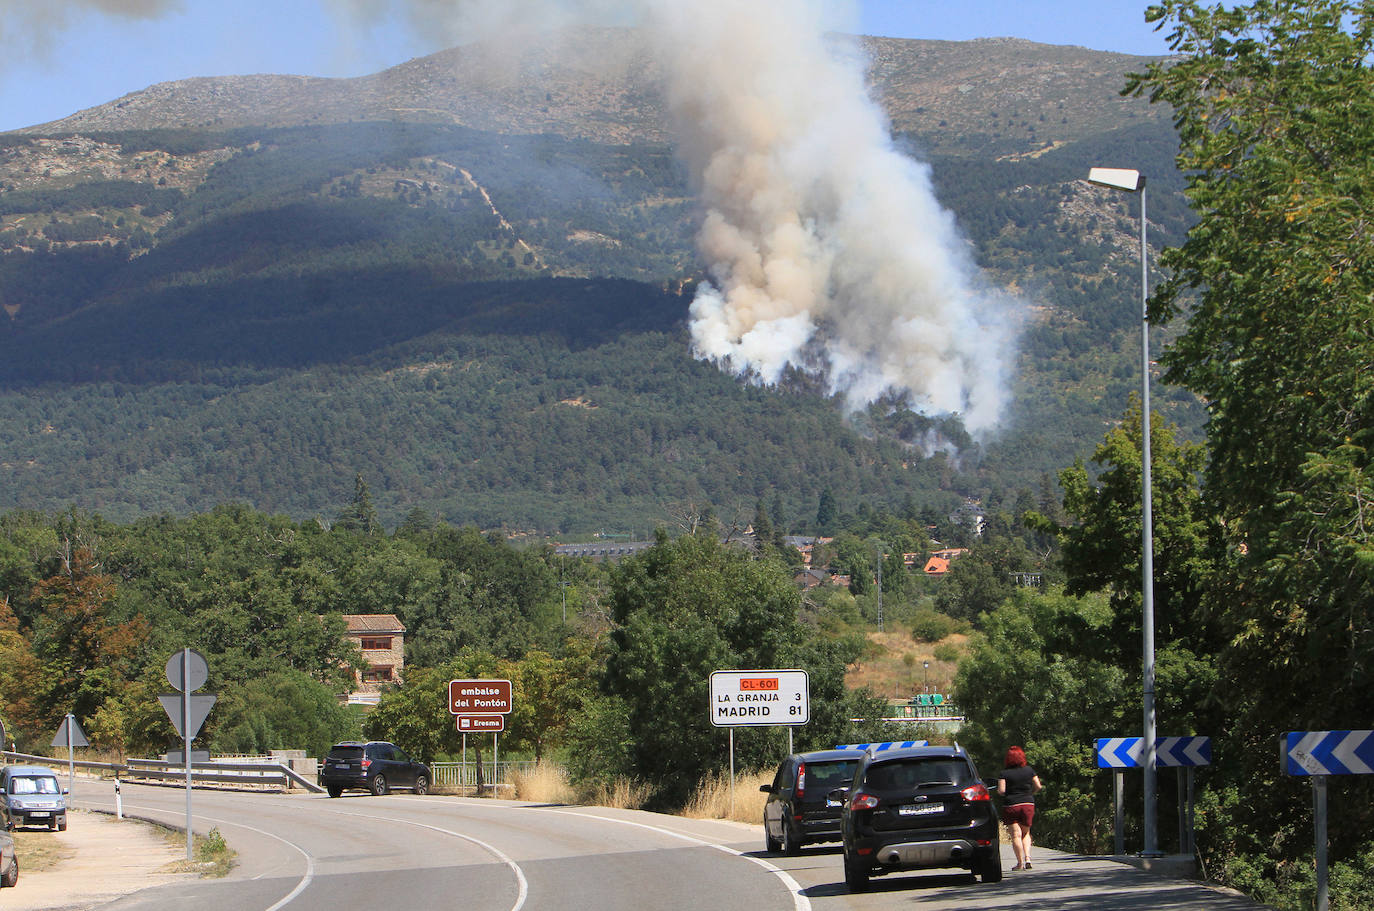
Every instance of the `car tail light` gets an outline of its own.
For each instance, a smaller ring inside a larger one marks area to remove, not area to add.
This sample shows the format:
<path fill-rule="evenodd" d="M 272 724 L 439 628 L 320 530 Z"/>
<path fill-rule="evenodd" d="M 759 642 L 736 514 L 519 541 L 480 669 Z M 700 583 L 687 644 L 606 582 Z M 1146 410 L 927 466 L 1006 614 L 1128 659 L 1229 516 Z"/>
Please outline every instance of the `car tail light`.
<path fill-rule="evenodd" d="M 966 788 L 961 791 L 961 795 L 965 801 L 970 802 L 987 801 L 991 800 L 991 795 L 987 788 L 984 784 L 980 783 L 973 786 Z"/>
<path fill-rule="evenodd" d="M 367 758 L 363 758 L 360 763 L 360 766 L 363 771 L 365 771 L 371 766 L 372 760 Z"/>
<path fill-rule="evenodd" d="M 804 763 L 800 763 L 798 767 L 798 772 L 797 781 L 795 789 L 795 794 L 796 798 L 800 799 L 804 797 L 806 768 Z"/>
<path fill-rule="evenodd" d="M 875 795 L 860 791 L 854 794 L 850 802 L 850 810 L 870 810 L 876 808 L 879 804 L 879 798 Z"/>

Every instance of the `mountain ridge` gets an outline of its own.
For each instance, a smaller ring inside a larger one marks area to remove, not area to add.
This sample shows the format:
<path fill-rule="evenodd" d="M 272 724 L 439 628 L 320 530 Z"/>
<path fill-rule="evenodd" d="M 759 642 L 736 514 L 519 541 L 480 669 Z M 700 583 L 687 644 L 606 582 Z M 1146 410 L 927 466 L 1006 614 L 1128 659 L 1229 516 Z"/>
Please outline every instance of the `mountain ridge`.
<path fill-rule="evenodd" d="M 158 128 L 225 130 L 247 126 L 291 126 L 373 120 L 452 124 L 503 132 L 546 133 L 602 142 L 669 142 L 671 135 L 660 98 L 652 90 L 662 79 L 638 31 L 584 26 L 506 56 L 503 48 L 482 44 L 450 48 L 364 76 L 337 78 L 269 74 L 203 77 L 161 83 L 60 119 L 14 131 L 31 135 Z M 1108 80 L 1158 59 L 1008 38 L 979 39 L 971 42 L 863 37 L 857 42 L 869 61 L 869 80 L 897 133 L 933 134 L 953 120 L 960 122 L 956 132 L 973 130 L 967 121 L 993 112 L 1027 114 L 1036 107 L 1059 110 L 1070 98 L 1103 111 L 1092 119 L 1097 129 L 1114 119 L 1157 116 L 1144 100 L 1122 97 Z"/>

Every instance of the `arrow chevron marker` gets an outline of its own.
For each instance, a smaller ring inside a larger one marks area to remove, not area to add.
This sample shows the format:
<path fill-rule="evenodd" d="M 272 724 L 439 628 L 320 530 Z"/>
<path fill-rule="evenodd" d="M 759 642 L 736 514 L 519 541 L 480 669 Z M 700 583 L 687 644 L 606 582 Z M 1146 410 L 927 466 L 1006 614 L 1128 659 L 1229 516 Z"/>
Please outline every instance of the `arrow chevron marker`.
<path fill-rule="evenodd" d="M 1283 770 L 1289 775 L 1374 774 L 1374 731 L 1317 731 L 1313 732 L 1288 732 L 1281 743 L 1283 747 Z"/>
<path fill-rule="evenodd" d="M 1141 751 L 1140 746 L 1143 738 L 1102 738 L 1097 740 L 1097 765 L 1102 768 L 1132 768 L 1139 767 L 1141 763 Z"/>
<path fill-rule="evenodd" d="M 1204 736 L 1156 738 L 1155 767 L 1191 767 L 1211 764 L 1211 738 Z M 1144 761 L 1143 737 L 1127 738 L 1101 738 L 1096 741 L 1097 751 L 1097 764 L 1099 768 L 1140 768 Z"/>
<path fill-rule="evenodd" d="M 1358 732 L 1352 731 L 1339 738 L 1331 751 L 1331 757 L 1342 765 L 1350 774 L 1369 774 L 1374 772 L 1357 754 L 1357 750 L 1365 741 L 1365 732 Z M 1335 734 L 1340 732 L 1333 732 L 1333 740 Z"/>
<path fill-rule="evenodd" d="M 1185 764 L 1196 766 L 1211 764 L 1211 737 L 1198 737 L 1192 739 L 1192 743 L 1188 744 L 1184 750 L 1184 755 L 1189 761 Z"/>

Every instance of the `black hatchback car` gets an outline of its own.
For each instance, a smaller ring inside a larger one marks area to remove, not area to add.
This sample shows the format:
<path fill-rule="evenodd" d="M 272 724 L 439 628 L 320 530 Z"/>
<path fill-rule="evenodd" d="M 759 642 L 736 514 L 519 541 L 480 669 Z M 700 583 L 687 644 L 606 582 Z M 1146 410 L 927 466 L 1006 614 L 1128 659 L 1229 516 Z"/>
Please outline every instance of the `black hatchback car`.
<path fill-rule="evenodd" d="M 419 795 L 428 794 L 432 780 L 427 766 L 413 760 L 392 743 L 381 741 L 345 742 L 337 744 L 330 749 L 319 772 L 318 781 L 331 797 L 339 797 L 344 790 L 367 790 L 378 796 L 384 795 L 394 788 L 408 789 Z"/>
<path fill-rule="evenodd" d="M 780 763 L 772 784 L 760 786 L 760 790 L 769 794 L 764 809 L 765 849 L 771 853 L 781 850 L 788 855 L 796 855 L 804 844 L 840 841 L 840 807 L 828 804 L 827 796 L 832 790 L 850 784 L 862 753 L 850 750 L 829 750 L 790 755 Z"/>
<path fill-rule="evenodd" d="M 845 879 L 850 891 L 866 890 L 870 876 L 897 871 L 950 867 L 968 869 L 986 883 L 999 882 L 1003 877 L 998 819 L 990 793 L 965 750 L 957 746 L 914 747 L 867 753 L 860 760 L 850 789 L 832 791 L 832 800 L 843 803 L 841 818 Z"/>

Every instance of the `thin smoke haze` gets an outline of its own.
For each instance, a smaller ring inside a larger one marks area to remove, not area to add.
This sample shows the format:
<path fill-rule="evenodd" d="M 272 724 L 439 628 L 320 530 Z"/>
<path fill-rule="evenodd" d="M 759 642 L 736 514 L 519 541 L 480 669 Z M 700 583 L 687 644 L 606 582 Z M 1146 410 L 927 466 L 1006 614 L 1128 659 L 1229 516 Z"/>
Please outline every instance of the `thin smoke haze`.
<path fill-rule="evenodd" d="M 92 12 L 126 19 L 149 19 L 158 17 L 180 8 L 180 0 L 41 0 L 0 0 L 0 45 L 9 55 L 41 57 L 49 51 L 54 37 L 76 20 Z"/>

